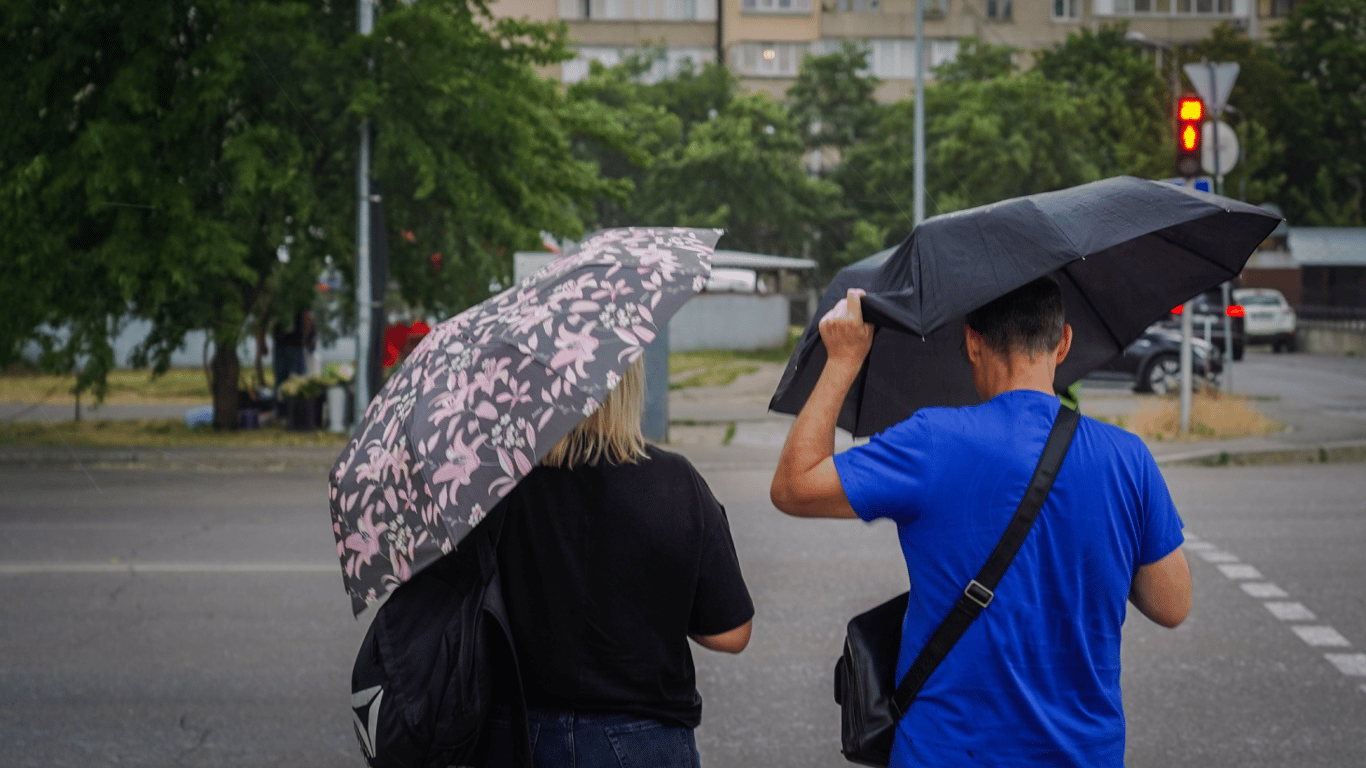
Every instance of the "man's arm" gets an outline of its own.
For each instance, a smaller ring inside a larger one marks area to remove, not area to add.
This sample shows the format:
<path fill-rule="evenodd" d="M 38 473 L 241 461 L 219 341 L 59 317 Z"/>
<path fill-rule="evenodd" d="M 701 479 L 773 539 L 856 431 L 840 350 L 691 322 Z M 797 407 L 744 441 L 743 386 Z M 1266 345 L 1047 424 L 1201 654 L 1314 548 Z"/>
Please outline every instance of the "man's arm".
<path fill-rule="evenodd" d="M 737 654 L 744 650 L 747 646 L 751 636 L 753 620 L 751 619 L 740 626 L 717 635 L 691 635 L 692 639 L 703 647 L 713 651 Z"/>
<path fill-rule="evenodd" d="M 862 320 L 860 298 L 861 292 L 851 288 L 847 297 L 822 319 L 819 329 L 829 357 L 816 384 L 793 425 L 781 453 L 770 490 L 771 500 L 775 507 L 789 515 L 805 517 L 856 518 L 834 466 L 834 432 L 841 406 L 871 346 L 873 327 Z"/>
<path fill-rule="evenodd" d="M 1189 613 L 1191 606 L 1192 582 L 1187 560 L 1179 547 L 1158 561 L 1139 567 L 1133 579 L 1129 599 L 1146 617 L 1164 627 L 1173 628 L 1182 623 Z"/>

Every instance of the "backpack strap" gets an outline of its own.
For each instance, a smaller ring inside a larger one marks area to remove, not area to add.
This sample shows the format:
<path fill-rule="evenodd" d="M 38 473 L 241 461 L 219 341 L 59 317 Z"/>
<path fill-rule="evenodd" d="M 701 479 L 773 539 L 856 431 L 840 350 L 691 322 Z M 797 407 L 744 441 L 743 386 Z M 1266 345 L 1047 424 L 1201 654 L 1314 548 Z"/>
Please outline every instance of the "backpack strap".
<path fill-rule="evenodd" d="M 482 579 L 486 586 L 484 609 L 497 627 L 504 644 L 506 668 L 511 696 L 510 711 L 511 738 L 514 764 L 520 768 L 532 768 L 532 758 L 529 731 L 529 721 L 520 670 L 497 569 L 497 549 L 508 513 L 508 504 L 497 504 L 483 523 L 492 526 L 487 536 L 478 540 L 477 553 Z"/>
<path fill-rule="evenodd" d="M 974 579 L 968 583 L 947 616 L 936 630 L 898 685 L 891 705 L 898 720 L 903 716 L 925 682 L 973 622 L 994 598 L 994 591 L 1025 540 L 1058 473 L 1080 419 L 1078 411 L 1061 405 L 1028 488 L 1006 530 L 985 564 Z"/>

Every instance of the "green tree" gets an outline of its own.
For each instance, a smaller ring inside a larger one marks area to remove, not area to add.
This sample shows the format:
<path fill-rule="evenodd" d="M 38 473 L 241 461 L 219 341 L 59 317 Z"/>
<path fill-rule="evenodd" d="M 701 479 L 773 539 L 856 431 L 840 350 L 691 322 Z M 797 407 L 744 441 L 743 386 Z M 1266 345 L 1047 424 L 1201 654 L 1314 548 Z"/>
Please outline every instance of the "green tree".
<path fill-rule="evenodd" d="M 637 213 L 646 224 L 726 227 L 726 247 L 783 255 L 798 255 L 839 193 L 833 183 L 809 177 L 801 163 L 802 138 L 783 106 L 762 92 L 735 98 L 713 118 L 693 127 L 684 143 L 657 157 L 637 195 Z"/>
<path fill-rule="evenodd" d="M 78 387 L 102 393 L 117 327 L 131 317 L 152 320 L 152 334 L 134 353 L 134 363 L 163 371 L 188 330 L 208 329 L 216 347 L 212 371 L 216 426 L 235 425 L 238 378 L 237 346 L 244 333 L 311 301 L 313 283 L 328 257 L 349 277 L 353 270 L 356 127 L 364 115 L 378 127 L 374 169 L 383 181 L 393 228 L 413 232 L 418 248 L 395 248 L 391 267 L 409 296 L 434 308 L 454 309 L 487 294 L 490 279 L 511 277 L 510 251 L 534 241 L 542 230 L 572 235 L 582 230 L 574 205 L 615 190 L 598 180 L 591 165 L 570 157 L 565 123 L 575 117 L 556 89 L 536 76 L 534 66 L 566 58 L 561 28 L 493 19 L 482 2 L 385 2 L 373 36 L 357 36 L 352 6 L 315 1 L 143 0 L 130 6 L 75 0 L 61 4 L 13 4 L 0 26 L 7 55 L 0 63 L 0 96 L 16 115 L 0 140 L 0 244 L 7 256 L 0 285 L 0 362 L 16 357 L 30 341 L 41 344 L 45 368 L 66 370 L 83 363 Z M 442 269 L 432 270 L 431 252 L 445 253 Z"/>
<path fill-rule="evenodd" d="M 1015 74 L 1018 69 L 1015 60 L 1016 49 L 1010 46 L 994 45 L 975 37 L 967 37 L 960 40 L 956 57 L 935 68 L 934 75 L 938 83 L 947 83 L 967 81 L 983 81 Z"/>
<path fill-rule="evenodd" d="M 1100 121 L 1098 99 L 1032 71 L 1018 76 L 940 83 L 926 89 L 926 214 L 936 215 L 1012 197 L 1063 188 L 1101 178 L 1101 164 L 1093 135 L 1076 128 Z M 913 102 L 905 101 L 892 105 L 871 139 L 850 149 L 837 177 L 845 192 L 846 202 L 860 211 L 860 215 L 874 230 L 888 233 L 884 247 L 906 236 L 912 227 Z"/>
<path fill-rule="evenodd" d="M 1366 124 L 1366 0 L 1305 0 L 1272 33 L 1293 83 L 1284 91 L 1276 131 L 1284 145 L 1283 166 L 1287 188 L 1280 200 L 1289 218 L 1301 221 L 1330 221 L 1338 226 L 1361 226 L 1366 217 L 1362 205 L 1366 182 L 1366 136 L 1361 127 Z"/>
<path fill-rule="evenodd" d="M 868 73 L 871 50 L 865 45 L 844 41 L 839 49 L 821 56 L 808 56 L 804 58 L 795 81 L 787 92 L 790 113 L 808 149 L 828 147 L 842 149 L 861 140 L 870 132 L 877 121 L 880 107 L 874 96 L 881 80 Z"/>
<path fill-rule="evenodd" d="M 1170 90 L 1151 64 L 1138 55 L 1136 47 L 1127 41 L 1125 25 L 1105 26 L 1095 33 L 1085 28 L 1068 36 L 1064 43 L 1037 53 L 1035 70 L 1049 81 L 1066 84 L 1079 102 L 1089 102 L 1098 108 L 1090 122 L 1078 120 L 1073 124 L 1073 132 L 1089 132 L 1092 146 L 1088 152 L 1102 177 L 1126 174 L 1151 178 L 1169 175 L 1175 156 Z"/>

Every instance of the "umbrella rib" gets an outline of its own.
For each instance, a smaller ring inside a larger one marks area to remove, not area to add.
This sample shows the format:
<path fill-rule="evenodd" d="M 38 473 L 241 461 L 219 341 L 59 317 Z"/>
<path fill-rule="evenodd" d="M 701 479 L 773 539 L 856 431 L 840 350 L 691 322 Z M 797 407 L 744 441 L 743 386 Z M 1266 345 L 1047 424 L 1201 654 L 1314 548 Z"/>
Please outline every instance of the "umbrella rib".
<path fill-rule="evenodd" d="M 1206 256 L 1198 251 L 1192 249 L 1184 244 L 1178 242 L 1167 236 L 1162 231 L 1152 232 L 1152 236 L 1162 240 L 1167 243 L 1208 263 L 1212 264 L 1227 274 L 1231 278 L 1238 273 L 1230 271 L 1227 266 L 1219 261 Z"/>
<path fill-rule="evenodd" d="M 1111 327 L 1105 315 L 1098 310 L 1098 308 L 1082 288 L 1080 284 L 1065 266 L 1058 271 L 1067 278 L 1095 317 L 1099 319 L 1100 323 L 1117 347 L 1122 349 L 1126 346 Z"/>

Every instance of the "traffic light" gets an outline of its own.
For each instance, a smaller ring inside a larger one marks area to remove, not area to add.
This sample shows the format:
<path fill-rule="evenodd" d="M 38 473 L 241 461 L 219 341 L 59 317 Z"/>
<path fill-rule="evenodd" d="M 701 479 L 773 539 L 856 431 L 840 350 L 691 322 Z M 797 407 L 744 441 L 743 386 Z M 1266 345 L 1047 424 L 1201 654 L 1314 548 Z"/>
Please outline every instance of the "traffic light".
<path fill-rule="evenodd" d="M 1199 174 L 1201 169 L 1202 139 L 1204 116 L 1204 106 L 1200 98 L 1185 96 L 1178 101 L 1177 124 L 1176 171 L 1178 176 L 1190 178 Z"/>

